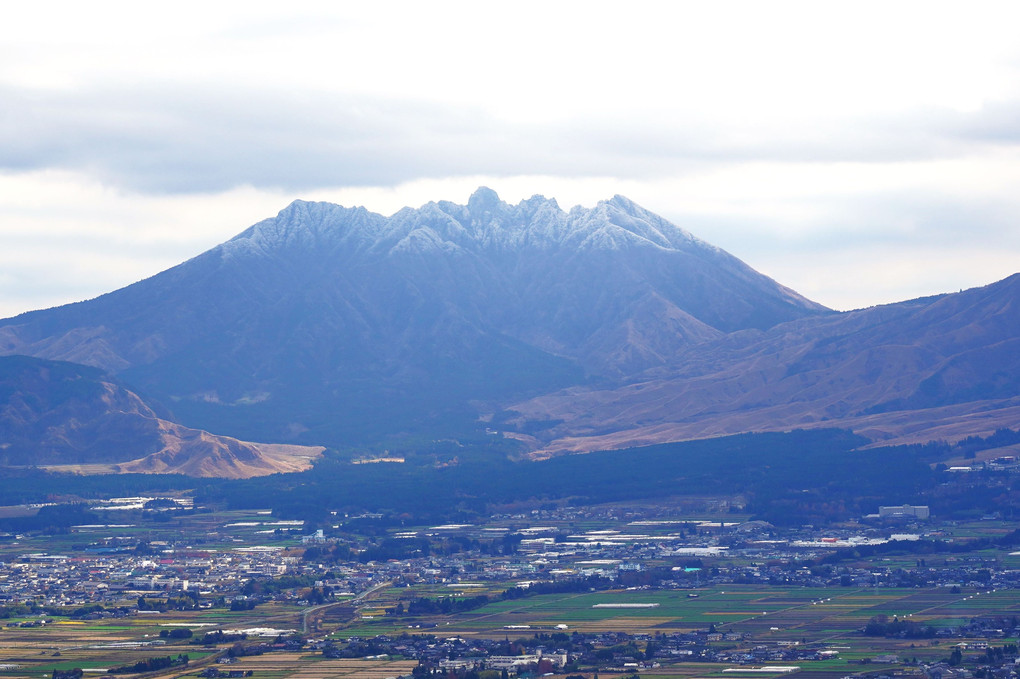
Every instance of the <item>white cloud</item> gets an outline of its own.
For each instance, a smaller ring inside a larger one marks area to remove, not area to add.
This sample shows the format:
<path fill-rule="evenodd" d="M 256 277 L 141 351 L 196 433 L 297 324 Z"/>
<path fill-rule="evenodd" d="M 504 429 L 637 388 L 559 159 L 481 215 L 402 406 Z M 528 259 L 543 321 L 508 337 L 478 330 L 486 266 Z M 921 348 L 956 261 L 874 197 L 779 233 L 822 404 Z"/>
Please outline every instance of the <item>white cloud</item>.
<path fill-rule="evenodd" d="M 0 268 L 0 316 L 7 317 L 20 312 L 88 299 L 140 280 L 196 255 L 236 234 L 261 219 L 274 214 L 290 199 L 283 195 L 244 187 L 218 194 L 152 195 L 130 193 L 103 185 L 85 175 L 65 172 L 46 171 L 0 175 Z"/>
<path fill-rule="evenodd" d="M 1014 39 L 1020 11 L 1013 3 L 970 3 L 963 7 L 913 3 L 720 2 L 557 2 L 208 3 L 182 2 L 166 7 L 126 2 L 18 4 L 7 9 L 0 30 L 0 315 L 98 294 L 160 270 L 220 242 L 299 197 L 363 204 L 384 213 L 438 199 L 464 200 L 478 184 L 488 184 L 512 202 L 541 192 L 566 206 L 623 194 L 728 250 L 809 297 L 842 308 L 985 283 L 1013 272 L 1018 250 L 1020 145 L 1020 44 Z"/>

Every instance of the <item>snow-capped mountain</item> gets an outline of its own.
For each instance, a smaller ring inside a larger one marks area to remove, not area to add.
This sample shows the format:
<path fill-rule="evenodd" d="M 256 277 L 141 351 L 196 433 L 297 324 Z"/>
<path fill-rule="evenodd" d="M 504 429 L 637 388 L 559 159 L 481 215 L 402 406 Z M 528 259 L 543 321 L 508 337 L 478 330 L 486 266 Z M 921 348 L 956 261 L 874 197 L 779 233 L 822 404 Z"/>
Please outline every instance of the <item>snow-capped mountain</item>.
<path fill-rule="evenodd" d="M 538 196 L 511 206 L 483 187 L 464 206 L 444 201 L 401 211 L 389 218 L 358 208 L 298 201 L 225 243 L 163 273 L 94 300 L 26 314 L 0 323 L 0 351 L 100 366 L 166 403 L 188 424 L 254 440 L 293 441 L 337 445 L 407 434 L 457 429 L 512 400 L 582 384 L 611 384 L 643 370 L 673 366 L 684 349 L 738 330 L 764 330 L 786 321 L 832 313 L 760 274 L 732 256 L 619 196 L 590 208 L 561 209 L 555 201 Z"/>

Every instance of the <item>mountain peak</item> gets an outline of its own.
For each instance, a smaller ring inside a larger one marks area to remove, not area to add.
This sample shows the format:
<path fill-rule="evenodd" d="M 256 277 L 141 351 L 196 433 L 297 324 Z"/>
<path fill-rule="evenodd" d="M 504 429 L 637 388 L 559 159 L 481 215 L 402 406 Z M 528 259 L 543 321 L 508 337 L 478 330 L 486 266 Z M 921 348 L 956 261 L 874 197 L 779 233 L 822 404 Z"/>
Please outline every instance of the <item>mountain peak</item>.
<path fill-rule="evenodd" d="M 481 215 L 487 212 L 491 212 L 503 204 L 495 190 L 483 186 L 478 188 L 470 197 L 468 203 L 468 208 L 472 215 Z"/>
<path fill-rule="evenodd" d="M 637 371 L 673 365 L 686 348 L 736 330 L 762 328 L 826 311 L 622 196 L 565 212 L 553 200 L 538 195 L 511 206 L 483 186 L 463 205 L 440 200 L 388 216 L 329 203 L 298 201 L 227 242 L 168 271 L 69 310 L 41 311 L 0 328 L 3 352 L 85 361 L 111 370 L 169 404 L 188 426 L 217 430 L 240 439 L 347 444 L 456 414 L 473 423 L 478 416 L 467 405 L 530 395 L 595 379 L 614 380 Z"/>
<path fill-rule="evenodd" d="M 618 207 L 626 211 L 631 212 L 640 210 L 641 211 L 645 211 L 633 201 L 626 197 L 620 194 L 615 194 L 612 198 L 605 202 Z"/>

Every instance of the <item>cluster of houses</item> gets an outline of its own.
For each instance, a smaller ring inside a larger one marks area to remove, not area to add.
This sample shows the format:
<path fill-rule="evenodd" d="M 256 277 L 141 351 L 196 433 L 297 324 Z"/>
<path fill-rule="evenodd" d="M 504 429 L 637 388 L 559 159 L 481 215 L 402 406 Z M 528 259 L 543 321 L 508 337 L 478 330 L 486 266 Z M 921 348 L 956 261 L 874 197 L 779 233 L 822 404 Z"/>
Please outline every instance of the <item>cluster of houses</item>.
<path fill-rule="evenodd" d="M 916 522 L 883 528 L 860 526 L 817 531 L 807 528 L 780 531 L 765 522 L 688 521 L 651 518 L 648 514 L 593 516 L 590 508 L 570 508 L 495 517 L 483 525 L 444 525 L 393 534 L 396 538 L 463 541 L 466 550 L 363 563 L 357 560 L 323 563 L 301 557 L 311 547 L 326 549 L 339 539 L 320 529 L 302 536 L 300 521 L 288 522 L 283 532 L 276 522 L 266 526 L 244 523 L 224 524 L 217 532 L 218 550 L 191 543 L 150 541 L 140 550 L 138 541 L 127 537 L 105 538 L 69 555 L 32 553 L 0 563 L 0 605 L 26 603 L 58 607 L 121 604 L 132 597 L 192 598 L 197 606 L 212 606 L 214 601 L 238 597 L 245 582 L 288 575 L 308 576 L 317 585 L 333 592 L 356 594 L 384 582 L 423 583 L 528 582 L 591 577 L 615 580 L 640 572 L 649 561 L 674 563 L 676 574 L 663 586 L 694 587 L 732 582 L 816 586 L 937 586 L 1020 587 L 1020 571 L 998 568 L 980 556 L 963 555 L 935 564 L 919 559 L 915 568 L 854 567 L 840 564 L 811 568 L 795 565 L 848 547 L 880 545 L 891 540 L 915 540 L 938 529 L 918 525 L 929 517 L 925 506 L 881 507 L 880 514 Z M 616 521 L 619 528 L 572 530 L 568 527 L 598 521 Z M 485 551 L 470 547 L 483 541 L 507 543 L 511 548 Z M 750 565 L 722 565 L 714 556 L 734 555 Z M 272 595 L 281 598 L 296 597 L 295 593 L 283 590 Z M 223 541 L 237 545 L 223 548 Z"/>

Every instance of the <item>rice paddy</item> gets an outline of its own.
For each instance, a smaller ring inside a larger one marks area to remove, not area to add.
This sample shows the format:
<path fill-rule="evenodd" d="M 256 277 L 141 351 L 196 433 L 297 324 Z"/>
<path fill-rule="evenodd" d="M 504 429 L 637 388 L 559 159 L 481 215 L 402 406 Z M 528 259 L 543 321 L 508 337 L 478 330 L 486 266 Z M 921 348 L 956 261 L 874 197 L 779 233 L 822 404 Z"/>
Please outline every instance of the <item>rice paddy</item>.
<path fill-rule="evenodd" d="M 584 632 L 615 631 L 652 634 L 714 627 L 729 631 L 767 637 L 785 634 L 814 641 L 835 636 L 857 635 L 873 616 L 903 617 L 937 628 L 957 625 L 979 615 L 1020 615 L 1020 597 L 1015 591 L 955 593 L 948 588 L 924 590 L 887 588 L 867 589 L 839 588 L 787 588 L 732 585 L 698 590 L 614 591 L 540 595 L 521 599 L 494 602 L 467 612 L 423 619 L 387 616 L 380 607 L 370 619 L 362 619 L 339 632 L 338 636 L 367 636 L 433 629 L 419 627 L 422 623 L 435 624 L 441 633 L 501 637 L 507 634 L 565 629 Z"/>

